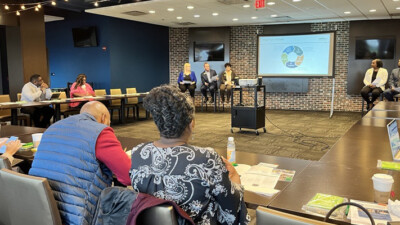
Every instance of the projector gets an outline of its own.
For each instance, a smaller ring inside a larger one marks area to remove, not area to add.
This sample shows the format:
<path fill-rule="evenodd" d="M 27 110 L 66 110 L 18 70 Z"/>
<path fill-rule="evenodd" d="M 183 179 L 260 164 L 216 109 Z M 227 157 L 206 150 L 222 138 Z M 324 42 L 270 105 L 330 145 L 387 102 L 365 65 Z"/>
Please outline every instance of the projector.
<path fill-rule="evenodd" d="M 256 86 L 258 82 L 258 79 L 239 79 L 239 85 L 242 86 Z"/>

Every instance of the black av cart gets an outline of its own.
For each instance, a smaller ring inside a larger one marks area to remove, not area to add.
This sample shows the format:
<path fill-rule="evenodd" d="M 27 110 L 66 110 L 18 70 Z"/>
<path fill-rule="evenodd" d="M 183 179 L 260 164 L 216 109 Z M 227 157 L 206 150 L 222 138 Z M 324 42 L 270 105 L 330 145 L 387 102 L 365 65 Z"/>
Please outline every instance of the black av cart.
<path fill-rule="evenodd" d="M 266 132 L 265 123 L 265 85 L 257 85 L 253 86 L 244 86 L 232 88 L 231 103 L 231 133 L 233 133 L 233 128 L 235 127 L 240 129 L 244 128 L 249 129 L 254 129 L 256 134 L 259 135 L 258 129 L 263 128 L 264 133 Z"/>

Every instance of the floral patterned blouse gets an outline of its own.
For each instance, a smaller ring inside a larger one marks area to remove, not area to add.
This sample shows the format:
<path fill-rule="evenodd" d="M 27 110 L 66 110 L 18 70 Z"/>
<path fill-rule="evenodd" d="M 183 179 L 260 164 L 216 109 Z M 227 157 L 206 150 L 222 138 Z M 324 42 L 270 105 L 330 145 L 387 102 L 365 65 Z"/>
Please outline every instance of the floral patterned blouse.
<path fill-rule="evenodd" d="M 243 200 L 243 187 L 230 181 L 228 172 L 220 156 L 211 148 L 204 148 L 188 145 L 184 145 L 167 148 L 158 148 L 152 143 L 143 143 L 133 148 L 132 153 L 132 165 L 130 173 L 133 188 L 139 192 L 150 194 L 156 197 L 176 202 L 193 220 L 197 224 L 205 225 L 224 224 L 230 225 L 235 224 L 243 225 L 250 223 L 250 217 L 247 213 L 247 209 Z"/>

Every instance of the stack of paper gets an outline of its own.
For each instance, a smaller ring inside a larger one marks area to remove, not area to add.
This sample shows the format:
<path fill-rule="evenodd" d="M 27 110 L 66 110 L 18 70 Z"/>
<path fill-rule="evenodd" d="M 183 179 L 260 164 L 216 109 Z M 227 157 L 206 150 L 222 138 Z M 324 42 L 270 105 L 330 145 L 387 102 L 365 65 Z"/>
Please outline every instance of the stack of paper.
<path fill-rule="evenodd" d="M 355 200 L 350 201 L 361 205 L 370 213 L 373 218 L 375 222 L 375 224 L 387 224 L 387 222 L 394 221 L 400 221 L 400 218 L 392 214 L 390 214 L 387 206 L 371 202 L 367 202 Z M 352 206 L 351 205 L 349 215 L 352 224 L 364 224 L 368 225 L 371 224 L 370 220 L 366 213 L 365 213 L 360 209 L 356 207 Z"/>

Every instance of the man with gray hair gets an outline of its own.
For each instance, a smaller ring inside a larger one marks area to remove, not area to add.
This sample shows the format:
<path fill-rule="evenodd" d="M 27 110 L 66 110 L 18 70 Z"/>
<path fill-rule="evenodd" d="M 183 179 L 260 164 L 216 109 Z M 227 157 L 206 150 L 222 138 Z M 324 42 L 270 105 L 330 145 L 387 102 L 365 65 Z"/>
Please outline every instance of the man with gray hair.
<path fill-rule="evenodd" d="M 211 100 L 210 103 L 213 103 L 214 101 L 214 96 L 216 89 L 217 91 L 218 84 L 217 86 L 218 76 L 215 70 L 210 69 L 210 67 L 209 63 L 205 62 L 204 65 L 204 70 L 201 74 L 202 85 L 201 88 L 201 92 L 205 98 L 204 103 L 207 103 L 208 99 L 207 94 L 207 90 L 209 91 L 211 96 Z"/>
<path fill-rule="evenodd" d="M 123 150 L 110 125 L 110 114 L 105 106 L 101 102 L 93 101 L 85 104 L 81 109 L 80 114 L 66 118 L 55 123 L 48 128 L 44 133 L 32 164 L 32 168 L 29 172 L 30 175 L 47 178 L 52 189 L 64 224 L 91 224 L 94 216 L 97 204 L 101 191 L 106 188 L 111 186 L 114 173 L 121 184 L 130 185 L 129 170 L 131 166 L 131 162 L 129 158 Z"/>

